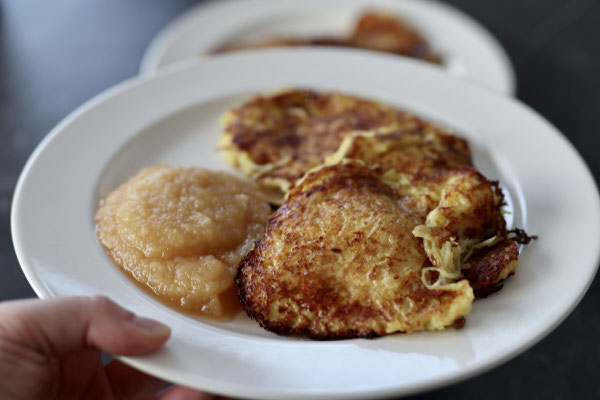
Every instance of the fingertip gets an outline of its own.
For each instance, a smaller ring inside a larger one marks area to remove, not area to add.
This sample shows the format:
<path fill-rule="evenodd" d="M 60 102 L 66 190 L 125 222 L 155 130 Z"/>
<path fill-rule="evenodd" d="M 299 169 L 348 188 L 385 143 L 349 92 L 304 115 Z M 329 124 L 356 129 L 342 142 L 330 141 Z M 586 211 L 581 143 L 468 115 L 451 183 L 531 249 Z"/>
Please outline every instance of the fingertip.
<path fill-rule="evenodd" d="M 136 316 L 134 318 L 120 322 L 112 337 L 103 342 L 103 350 L 113 354 L 129 356 L 137 356 L 149 354 L 155 352 L 165 344 L 169 338 L 170 334 L 170 330 L 167 326 L 152 320 Z"/>
<path fill-rule="evenodd" d="M 121 353 L 124 355 L 141 355 L 150 353 L 155 351 L 166 343 L 170 337 L 171 331 L 169 327 L 157 321 L 136 315 L 134 318 L 128 321 L 135 333 L 132 337 L 135 339 L 135 345 L 128 346 L 127 353 Z"/>
<path fill-rule="evenodd" d="M 168 326 L 155 320 L 143 317 L 137 316 L 137 315 L 130 321 L 133 325 L 151 335 L 168 338 L 170 335 L 171 330 Z"/>
<path fill-rule="evenodd" d="M 97 312 L 90 325 L 88 335 L 92 346 L 112 354 L 131 356 L 143 355 L 151 353 L 163 346 L 170 336 L 170 328 L 157 321 L 136 315 L 132 312 L 121 307 L 107 298 L 100 296 L 92 299 Z"/>

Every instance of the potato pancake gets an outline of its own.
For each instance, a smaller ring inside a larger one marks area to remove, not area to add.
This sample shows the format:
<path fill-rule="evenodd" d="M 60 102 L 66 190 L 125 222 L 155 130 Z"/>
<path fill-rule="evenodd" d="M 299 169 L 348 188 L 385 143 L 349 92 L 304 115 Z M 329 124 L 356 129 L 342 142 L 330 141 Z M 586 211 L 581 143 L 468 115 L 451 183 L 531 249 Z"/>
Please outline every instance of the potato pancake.
<path fill-rule="evenodd" d="M 424 215 L 413 208 L 413 201 L 382 181 L 370 168 L 358 161 L 349 161 L 316 169 L 293 187 L 286 202 L 269 218 L 265 235 L 241 263 L 235 281 L 247 314 L 267 329 L 282 334 L 300 334 L 319 339 L 331 339 L 378 336 L 395 332 L 410 332 L 420 330 L 438 330 L 452 324 L 470 311 L 474 295 L 467 280 L 455 280 L 450 291 L 447 287 L 428 288 L 422 278 L 424 269 L 433 267 L 420 239 L 413 235 L 413 229 L 424 223 Z"/>
<path fill-rule="evenodd" d="M 346 37 L 314 37 L 310 38 L 276 37 L 252 43 L 240 43 L 222 46 L 216 49 L 210 53 L 219 53 L 256 48 L 289 47 L 294 46 L 333 46 L 358 48 L 395 54 L 419 59 L 430 62 L 441 63 L 441 58 L 432 52 L 425 39 L 414 29 L 401 19 L 389 14 L 373 12 L 365 12 L 359 17 L 350 34 Z"/>
<path fill-rule="evenodd" d="M 224 127 L 220 148 L 231 163 L 263 186 L 277 189 L 281 191 L 279 202 L 292 184 L 310 169 L 323 163 L 326 156 L 336 152 L 345 136 L 356 130 L 370 130 L 384 127 L 391 130 L 419 131 L 427 124 L 413 116 L 383 104 L 334 92 L 328 93 L 318 93 L 306 90 L 288 90 L 265 96 L 258 96 L 225 114 L 221 120 Z"/>

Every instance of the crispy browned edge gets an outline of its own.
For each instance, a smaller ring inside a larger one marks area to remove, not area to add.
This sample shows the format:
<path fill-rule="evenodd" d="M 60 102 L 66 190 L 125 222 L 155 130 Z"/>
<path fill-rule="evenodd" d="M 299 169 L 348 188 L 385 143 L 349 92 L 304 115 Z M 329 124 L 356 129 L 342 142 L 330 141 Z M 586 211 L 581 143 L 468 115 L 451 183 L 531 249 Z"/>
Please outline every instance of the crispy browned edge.
<path fill-rule="evenodd" d="M 257 241 L 254 249 L 247 254 L 242 260 L 239 266 L 235 279 L 235 284 L 238 291 L 238 297 L 245 311 L 250 318 L 254 320 L 263 328 L 269 331 L 282 336 L 296 336 L 307 337 L 316 340 L 336 340 L 360 338 L 369 339 L 384 336 L 372 330 L 366 331 L 362 331 L 354 329 L 345 330 L 343 334 L 316 335 L 310 331 L 291 328 L 290 326 L 265 320 L 264 316 L 259 312 L 255 311 L 250 302 L 246 302 L 246 282 L 242 269 L 246 266 L 250 268 L 254 267 L 256 260 L 256 252 L 262 250 L 262 241 Z"/>
<path fill-rule="evenodd" d="M 506 266 L 513 262 L 518 262 L 518 255 L 517 244 L 514 240 L 507 239 L 489 248 L 483 249 L 469 258 L 468 262 L 471 267 L 461 271 L 472 287 L 477 298 L 483 298 L 501 289 L 505 279 L 498 281 L 498 278 Z M 514 275 L 513 271 L 506 277 Z"/>

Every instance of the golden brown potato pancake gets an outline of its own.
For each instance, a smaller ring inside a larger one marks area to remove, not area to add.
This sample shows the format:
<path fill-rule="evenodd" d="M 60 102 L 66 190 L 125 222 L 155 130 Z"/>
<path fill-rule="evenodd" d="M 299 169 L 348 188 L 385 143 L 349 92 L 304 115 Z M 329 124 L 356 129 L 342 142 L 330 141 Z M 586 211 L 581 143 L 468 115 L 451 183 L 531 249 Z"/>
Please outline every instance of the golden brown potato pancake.
<path fill-rule="evenodd" d="M 427 124 L 413 116 L 383 104 L 334 92 L 326 93 L 318 93 L 307 90 L 288 90 L 265 96 L 258 96 L 225 114 L 222 119 L 224 130 L 220 146 L 228 160 L 247 175 L 253 177 L 262 186 L 277 188 L 284 195 L 291 185 L 310 169 L 323 163 L 326 156 L 336 152 L 345 136 L 356 130 L 368 130 L 383 128 L 391 130 L 418 131 L 423 129 Z"/>
<path fill-rule="evenodd" d="M 333 46 L 359 48 L 411 57 L 437 63 L 441 63 L 441 58 L 432 52 L 426 41 L 419 33 L 400 18 L 385 13 L 365 12 L 358 19 L 350 34 L 346 37 L 317 37 L 309 38 L 277 37 L 253 43 L 227 45 L 216 49 L 211 53 L 218 53 L 255 48 L 288 47 L 293 46 Z"/>
<path fill-rule="evenodd" d="M 421 240 L 413 235 L 413 229 L 424 222 L 424 215 L 413 208 L 411 197 L 403 195 L 380 179 L 369 167 L 358 161 L 348 161 L 320 168 L 309 173 L 292 188 L 286 201 L 269 219 L 265 235 L 241 263 L 236 278 L 240 298 L 248 315 L 267 329 L 280 334 L 299 334 L 318 339 L 333 339 L 376 336 L 397 332 L 409 332 L 426 329 L 437 330 L 452 324 L 470 311 L 474 295 L 467 280 L 453 280 L 452 286 L 428 288 L 423 279 L 424 268 L 433 268 Z"/>

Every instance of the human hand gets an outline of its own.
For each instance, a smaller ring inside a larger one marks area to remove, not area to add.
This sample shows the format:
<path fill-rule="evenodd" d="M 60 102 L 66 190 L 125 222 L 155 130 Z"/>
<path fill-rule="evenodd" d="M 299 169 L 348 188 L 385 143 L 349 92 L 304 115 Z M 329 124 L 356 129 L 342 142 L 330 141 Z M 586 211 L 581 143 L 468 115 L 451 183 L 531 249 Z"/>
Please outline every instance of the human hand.
<path fill-rule="evenodd" d="M 115 359 L 105 366 L 101 358 L 101 351 L 119 355 L 136 356 L 152 353 L 160 348 L 169 338 L 170 328 L 158 322 L 139 317 L 117 305 L 106 297 L 71 297 L 46 300 L 23 300 L 0 303 L 0 399 L 135 399 L 154 395 L 150 398 L 163 400 L 212 399 L 213 396 L 180 386 L 173 386 L 157 393 L 166 384 L 162 381 L 132 368 Z"/>

